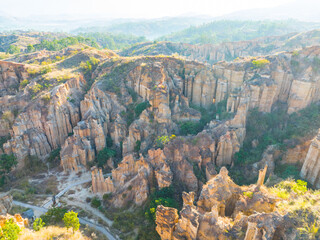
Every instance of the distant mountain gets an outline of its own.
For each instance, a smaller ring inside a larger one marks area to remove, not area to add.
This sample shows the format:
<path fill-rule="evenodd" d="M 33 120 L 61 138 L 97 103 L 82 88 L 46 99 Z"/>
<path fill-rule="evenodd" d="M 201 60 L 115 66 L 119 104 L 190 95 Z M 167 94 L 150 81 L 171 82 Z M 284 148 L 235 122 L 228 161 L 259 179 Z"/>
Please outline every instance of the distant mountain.
<path fill-rule="evenodd" d="M 215 18 L 217 20 L 225 19 L 230 20 L 263 20 L 268 19 L 277 20 L 292 19 L 296 19 L 301 21 L 314 22 L 320 22 L 320 0 L 298 0 L 283 5 L 271 8 L 258 9 L 254 9 L 239 11 L 229 14 L 225 15 Z"/>
<path fill-rule="evenodd" d="M 210 22 L 213 18 L 198 16 L 192 17 L 180 17 L 168 18 L 137 20 L 128 20 L 124 22 L 118 23 L 113 20 L 113 24 L 109 24 L 106 26 L 99 26 L 74 29 L 73 33 L 86 32 L 106 32 L 126 34 L 130 34 L 138 36 L 144 36 L 151 40 L 159 37 L 165 35 L 182 30 L 191 26 L 205 23 Z"/>
<path fill-rule="evenodd" d="M 107 33 L 125 34 L 127 35 L 144 36 L 151 40 L 152 40 L 161 36 L 176 32 L 194 25 L 198 25 L 212 21 L 212 18 L 203 16 L 191 16 L 169 17 L 154 19 L 110 19 L 99 17 L 85 16 L 81 18 L 63 15 L 55 16 L 37 16 L 18 18 L 13 18 L 5 14 L 0 12 L 0 31 L 19 30 L 54 31 L 61 31 L 70 32 L 75 34 L 82 33 L 90 33 L 94 32 Z"/>
<path fill-rule="evenodd" d="M 216 44 L 224 42 L 230 42 L 250 40 L 261 37 L 274 36 L 278 36 L 289 33 L 307 31 L 320 28 L 320 23 L 303 22 L 295 20 L 279 20 L 275 21 L 267 20 L 253 21 L 245 20 L 219 20 L 197 26 L 194 26 L 172 34 L 161 37 L 157 40 L 165 41 L 178 42 L 194 44 Z"/>

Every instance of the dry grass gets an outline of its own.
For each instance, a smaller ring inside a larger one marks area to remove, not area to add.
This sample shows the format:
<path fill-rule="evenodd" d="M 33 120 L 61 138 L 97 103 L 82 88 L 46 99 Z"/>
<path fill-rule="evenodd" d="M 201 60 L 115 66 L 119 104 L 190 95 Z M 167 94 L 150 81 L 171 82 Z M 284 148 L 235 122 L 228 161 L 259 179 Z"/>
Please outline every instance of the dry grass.
<path fill-rule="evenodd" d="M 92 238 L 87 237 L 83 235 L 80 231 L 78 231 L 73 234 L 71 229 L 70 228 L 68 232 L 66 228 L 63 228 L 54 226 L 51 226 L 44 228 L 37 232 L 33 231 L 29 229 L 25 229 L 23 230 L 21 235 L 18 240 L 36 240 L 34 239 L 41 240 L 49 240 L 53 239 L 60 240 L 91 240 Z"/>

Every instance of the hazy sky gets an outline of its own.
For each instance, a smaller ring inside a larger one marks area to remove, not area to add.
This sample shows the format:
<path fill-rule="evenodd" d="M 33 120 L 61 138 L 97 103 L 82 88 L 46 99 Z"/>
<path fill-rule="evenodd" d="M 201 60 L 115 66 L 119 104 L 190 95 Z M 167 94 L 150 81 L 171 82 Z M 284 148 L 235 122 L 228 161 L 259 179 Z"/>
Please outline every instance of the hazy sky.
<path fill-rule="evenodd" d="M 256 8 L 272 7 L 294 1 L 292 0 L 160 0 L 156 1 L 148 0 L 67 0 L 0 0 L 1 11 L 14 16 L 19 17 L 34 15 L 54 15 L 63 14 L 83 16 L 93 16 L 102 15 L 108 18 L 155 18 L 167 16 L 175 16 L 189 13 L 214 16 L 218 16 L 240 10 Z"/>

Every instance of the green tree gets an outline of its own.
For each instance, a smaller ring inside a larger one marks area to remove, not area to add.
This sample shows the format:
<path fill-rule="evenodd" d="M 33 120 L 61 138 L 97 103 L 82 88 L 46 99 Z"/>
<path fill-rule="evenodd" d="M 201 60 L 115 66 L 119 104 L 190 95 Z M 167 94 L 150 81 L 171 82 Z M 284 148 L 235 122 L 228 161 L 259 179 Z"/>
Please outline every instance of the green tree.
<path fill-rule="evenodd" d="M 64 217 L 63 218 L 64 223 L 66 228 L 68 229 L 71 228 L 73 229 L 73 233 L 78 230 L 79 230 L 80 226 L 78 215 L 79 214 L 72 211 L 69 212 L 65 213 Z"/>
<path fill-rule="evenodd" d="M 7 174 L 11 171 L 13 167 L 17 165 L 17 161 L 15 156 L 11 154 L 10 155 L 4 154 L 3 153 L 0 157 L 0 171 L 1 175 L 3 174 Z"/>
<path fill-rule="evenodd" d="M 113 150 L 106 147 L 100 151 L 97 156 L 96 160 L 98 167 L 102 168 L 107 162 L 107 161 L 110 157 L 114 157 L 116 154 L 117 153 Z"/>
<path fill-rule="evenodd" d="M 51 208 L 43 215 L 41 215 L 41 219 L 45 222 L 46 225 L 54 225 L 61 222 L 64 216 L 66 212 L 67 214 L 67 210 L 63 208 Z"/>
<path fill-rule="evenodd" d="M 27 51 L 30 53 L 34 51 L 35 51 L 35 49 L 33 45 L 29 44 L 27 47 Z"/>
<path fill-rule="evenodd" d="M 19 47 L 14 45 L 10 45 L 9 48 L 8 48 L 6 53 L 13 54 L 21 53 L 20 52 L 20 48 Z"/>
<path fill-rule="evenodd" d="M 40 230 L 44 227 L 45 223 L 46 222 L 43 222 L 41 218 L 36 218 L 33 224 L 33 228 L 35 231 L 39 231 Z"/>
<path fill-rule="evenodd" d="M 17 240 L 20 234 L 21 230 L 19 226 L 12 220 L 14 219 L 9 219 L 8 221 L 7 219 L 2 227 L 0 227 L 0 240 Z"/>

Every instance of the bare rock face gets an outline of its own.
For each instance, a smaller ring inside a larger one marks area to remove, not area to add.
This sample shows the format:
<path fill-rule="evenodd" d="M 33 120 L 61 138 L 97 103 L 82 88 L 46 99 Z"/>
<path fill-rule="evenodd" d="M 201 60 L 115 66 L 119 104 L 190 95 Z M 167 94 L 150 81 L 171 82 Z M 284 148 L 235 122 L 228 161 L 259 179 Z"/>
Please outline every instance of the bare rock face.
<path fill-rule="evenodd" d="M 157 184 L 160 189 L 165 187 L 169 187 L 171 185 L 173 177 L 173 174 L 166 160 L 166 157 L 161 149 L 157 149 L 150 149 L 148 152 L 148 157 L 149 155 L 148 162 L 150 163 L 154 170 L 156 181 L 157 179 Z"/>
<path fill-rule="evenodd" d="M 10 62 L 0 61 L 0 98 L 3 96 L 15 93 L 16 91 L 15 89 L 19 88 L 19 86 L 20 82 L 27 78 L 28 76 L 27 70 L 23 64 L 14 63 Z"/>
<path fill-rule="evenodd" d="M 252 240 L 269 239 L 273 239 L 274 236 L 277 229 L 277 228 L 281 228 L 282 225 L 284 220 L 282 216 L 275 212 L 276 213 L 268 213 L 256 214 L 249 216 L 248 221 L 248 227 L 246 233 L 245 240 Z"/>
<path fill-rule="evenodd" d="M 293 148 L 287 149 L 287 151 L 283 157 L 282 160 L 283 163 L 292 164 L 299 164 L 303 165 L 304 162 L 306 158 L 306 156 L 310 147 L 312 140 L 308 140 L 301 144 L 300 144 Z"/>
<path fill-rule="evenodd" d="M 11 195 L 7 194 L 0 194 L 0 215 L 6 215 L 10 210 L 12 206 L 12 202 L 13 200 Z"/>
<path fill-rule="evenodd" d="M 317 188 L 320 188 L 320 159 L 319 155 L 320 151 L 320 133 L 318 133 L 318 135 L 313 139 L 311 143 L 302 168 L 300 174 L 303 179 L 305 179 Z"/>
<path fill-rule="evenodd" d="M 92 189 L 93 193 L 109 193 L 114 191 L 114 188 L 112 183 L 112 181 L 110 185 L 110 178 L 104 179 L 103 172 L 102 174 L 102 169 L 99 169 L 95 167 L 94 166 L 91 170 L 92 182 Z"/>
<path fill-rule="evenodd" d="M 131 155 L 127 155 L 119 165 L 117 169 L 112 170 L 112 180 L 110 177 L 105 180 L 107 192 L 112 192 L 113 197 L 112 200 L 112 205 L 117 208 L 125 206 L 133 203 L 139 206 L 143 204 L 147 199 L 149 192 L 149 181 L 151 174 L 152 169 L 144 158 L 142 156 L 138 161 Z"/>
<path fill-rule="evenodd" d="M 51 90 L 51 98 L 50 103 L 44 103 L 40 98 L 38 101 L 30 103 L 23 112 L 19 114 L 12 127 L 13 134 L 11 140 L 4 145 L 4 149 L 7 154 L 13 153 L 20 161 L 28 155 L 35 155 L 41 158 L 45 158 L 52 150 L 57 148 L 63 144 L 65 140 L 72 131 L 73 126 L 75 126 L 80 119 L 79 106 L 80 98 L 82 94 L 81 88 L 84 83 L 83 79 L 80 77 L 71 79 L 65 83 L 56 87 Z M 73 103 L 67 100 L 71 94 L 74 100 Z M 23 162 L 19 161 L 18 167 L 23 167 Z"/>
<path fill-rule="evenodd" d="M 162 240 L 171 240 L 173 236 L 172 236 L 174 229 L 175 231 L 175 226 L 178 221 L 179 216 L 178 215 L 178 211 L 177 209 L 165 207 L 161 205 L 160 204 L 157 208 L 156 213 L 156 226 L 157 224 L 156 230 L 160 236 Z"/>
<path fill-rule="evenodd" d="M 62 147 L 60 155 L 61 157 L 61 164 L 65 171 L 74 170 L 72 171 L 77 171 L 81 168 L 86 166 L 88 162 L 93 161 L 97 152 L 101 151 L 106 145 L 107 134 L 110 134 L 116 144 L 120 144 L 120 142 L 124 137 L 126 130 L 125 123 L 120 116 L 120 112 L 126 109 L 118 103 L 115 96 L 102 91 L 96 86 L 90 90 L 80 104 L 80 112 L 82 117 L 81 121 L 77 122 L 73 129 L 74 134 L 67 139 Z"/>

